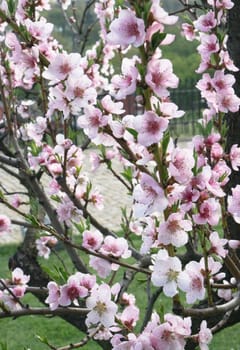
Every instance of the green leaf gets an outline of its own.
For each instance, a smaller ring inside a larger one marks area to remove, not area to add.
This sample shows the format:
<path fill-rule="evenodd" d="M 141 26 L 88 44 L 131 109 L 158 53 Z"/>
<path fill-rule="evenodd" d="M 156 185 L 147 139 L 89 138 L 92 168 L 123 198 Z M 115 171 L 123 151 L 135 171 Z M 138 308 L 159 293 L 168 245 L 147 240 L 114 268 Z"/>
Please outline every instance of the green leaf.
<path fill-rule="evenodd" d="M 128 167 L 123 170 L 125 171 L 120 174 L 126 179 L 126 180 L 130 182 L 131 180 L 132 182 L 133 175 L 132 168 L 130 167 Z"/>
<path fill-rule="evenodd" d="M 151 47 L 154 52 L 156 49 L 165 38 L 167 34 L 166 33 L 162 33 L 156 32 L 158 33 L 154 33 L 152 37 L 151 43 Z"/>
<path fill-rule="evenodd" d="M 39 222 L 37 218 L 33 215 L 31 214 L 27 214 L 26 217 L 27 221 L 31 223 L 34 227 L 39 227 Z"/>
<path fill-rule="evenodd" d="M 138 133 L 135 129 L 130 128 L 126 128 L 126 129 L 130 134 L 134 136 L 135 140 L 137 139 Z"/>
<path fill-rule="evenodd" d="M 14 0 L 8 0 L 8 9 L 10 14 L 13 15 L 15 14 L 16 4 L 17 2 Z"/>
<path fill-rule="evenodd" d="M 144 10 L 143 17 L 145 24 L 147 24 L 149 15 L 150 13 L 150 9 L 152 5 L 152 2 L 151 1 L 147 1 L 144 6 Z"/>
<path fill-rule="evenodd" d="M 165 156 L 167 149 L 170 139 L 170 134 L 168 130 L 166 133 L 165 131 L 162 141 L 162 147 L 163 153 Z"/>
<path fill-rule="evenodd" d="M 8 350 L 8 347 L 7 342 L 2 342 L 0 343 L 1 349 L 2 350 Z"/>
<path fill-rule="evenodd" d="M 41 264 L 41 267 L 44 272 L 49 276 L 49 278 L 57 283 L 59 283 L 63 282 L 62 278 L 60 278 L 58 273 L 56 271 L 49 267 L 43 264 Z"/>

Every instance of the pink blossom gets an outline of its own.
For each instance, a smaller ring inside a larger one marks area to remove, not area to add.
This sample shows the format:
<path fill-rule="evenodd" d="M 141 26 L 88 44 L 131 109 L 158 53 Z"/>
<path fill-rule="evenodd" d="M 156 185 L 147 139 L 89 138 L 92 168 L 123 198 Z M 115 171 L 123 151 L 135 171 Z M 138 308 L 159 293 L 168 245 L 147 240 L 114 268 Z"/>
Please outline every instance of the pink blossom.
<path fill-rule="evenodd" d="M 227 253 L 228 253 L 228 250 L 224 249 L 224 247 L 227 243 L 228 242 L 227 239 L 221 238 L 219 236 L 217 232 L 215 231 L 210 234 L 209 239 L 211 243 L 210 253 L 214 253 L 224 258 L 225 258 Z"/>
<path fill-rule="evenodd" d="M 136 130 L 138 131 L 138 142 L 144 146 L 148 146 L 154 143 L 159 143 L 163 136 L 163 132 L 167 129 L 168 124 L 168 120 L 164 118 L 157 116 L 157 114 L 151 111 L 147 111 L 142 115 L 135 117 L 134 125 Z"/>
<path fill-rule="evenodd" d="M 207 327 L 207 323 L 204 319 L 201 323 L 200 328 L 199 335 L 198 333 L 198 338 L 199 346 L 201 350 L 208 350 L 208 344 L 211 342 L 212 338 L 212 334 L 210 329 L 208 328 Z"/>
<path fill-rule="evenodd" d="M 171 154 L 171 160 L 169 164 L 169 169 L 170 175 L 174 177 L 177 182 L 181 184 L 187 184 L 191 179 L 193 175 L 192 170 L 194 166 L 195 162 L 192 150 L 188 149 L 187 149 L 174 148 Z"/>
<path fill-rule="evenodd" d="M 202 32 L 208 32 L 215 28 L 217 24 L 217 20 L 216 20 L 214 11 L 209 11 L 205 14 L 200 16 L 197 20 L 193 22 L 196 29 Z"/>
<path fill-rule="evenodd" d="M 123 325 L 125 327 L 129 330 L 131 331 L 136 325 L 137 320 L 138 322 L 139 316 L 139 309 L 134 305 L 128 305 L 124 310 L 121 315 L 118 316 L 118 317 L 120 321 Z"/>
<path fill-rule="evenodd" d="M 90 104 L 96 103 L 97 94 L 96 90 L 93 86 L 92 82 L 85 73 L 84 75 L 81 68 L 77 68 L 71 73 L 69 75 L 66 81 L 66 86 L 65 97 L 69 100 L 72 114 L 77 115 L 81 112 L 81 108 L 87 107 Z"/>
<path fill-rule="evenodd" d="M 57 209 L 56 209 L 58 217 L 61 222 L 65 222 L 68 226 L 69 225 L 71 220 L 73 217 L 73 213 L 75 209 L 75 208 L 71 200 L 70 200 L 67 196 L 63 198 L 61 203 L 59 203 Z"/>
<path fill-rule="evenodd" d="M 123 258 L 127 258 L 131 256 L 131 252 L 128 248 L 128 244 L 126 239 L 121 237 L 120 238 L 116 238 L 112 236 L 106 236 L 102 245 L 100 249 L 100 252 L 106 255 L 108 255 L 118 258 L 122 257 Z"/>
<path fill-rule="evenodd" d="M 111 263 L 106 260 L 99 257 L 91 256 L 89 262 L 89 266 L 91 267 L 97 272 L 98 276 L 102 278 L 106 278 L 110 274 L 112 270 L 112 266 Z"/>
<path fill-rule="evenodd" d="M 36 240 L 36 246 L 38 253 L 38 255 L 47 259 L 49 258 L 51 252 L 51 248 L 57 243 L 57 239 L 53 236 L 41 236 L 40 238 Z"/>
<path fill-rule="evenodd" d="M 76 274 L 71 276 L 68 279 L 67 284 L 64 285 L 60 287 L 60 291 L 59 304 L 62 306 L 67 306 L 71 304 L 72 302 L 76 305 L 78 305 L 78 301 L 77 303 L 78 298 L 83 298 L 87 296 L 88 294 L 88 289 L 80 284 L 81 275 Z"/>
<path fill-rule="evenodd" d="M 169 215 L 168 219 L 164 222 L 160 224 L 158 234 L 158 243 L 166 245 L 171 244 L 177 247 L 179 247 L 185 245 L 188 241 L 188 235 L 186 231 L 191 231 L 192 229 L 192 225 L 190 220 L 184 220 L 182 214 L 178 212 L 179 213 L 173 213 Z"/>
<path fill-rule="evenodd" d="M 218 273 L 221 268 L 222 268 L 222 264 L 218 261 L 215 261 L 211 256 L 207 258 L 207 266 L 205 265 L 206 263 L 203 257 L 199 262 L 200 268 L 201 266 L 201 271 L 203 274 L 203 276 L 206 272 L 206 268 L 209 270 L 207 271 L 210 277 L 214 280 L 218 280 L 223 279 L 221 278 L 226 274 Z"/>
<path fill-rule="evenodd" d="M 136 17 L 134 13 L 130 10 L 121 10 L 117 19 L 113 20 L 109 27 L 110 31 L 107 35 L 107 40 L 110 44 L 115 45 L 120 45 L 124 47 L 130 45 L 137 47 L 141 46 L 144 42 L 145 38 L 145 30 L 144 21 L 141 19 Z"/>
<path fill-rule="evenodd" d="M 240 185 L 238 185 L 233 188 L 232 189 L 232 195 L 229 195 L 228 198 L 228 212 L 232 215 L 235 222 L 239 224 L 240 222 Z"/>
<path fill-rule="evenodd" d="M 89 202 L 93 204 L 93 206 L 99 210 L 102 210 L 104 207 L 104 196 L 100 193 L 98 189 L 93 190 L 90 194 L 89 198 Z"/>
<path fill-rule="evenodd" d="M 234 144 L 231 148 L 229 156 L 230 157 L 231 165 L 233 170 L 238 171 L 240 166 L 240 146 L 239 148 L 237 144 Z"/>
<path fill-rule="evenodd" d="M 50 281 L 47 286 L 48 290 L 48 296 L 45 301 L 49 306 L 51 310 L 55 310 L 59 305 L 60 291 L 60 289 L 56 282 Z"/>
<path fill-rule="evenodd" d="M 97 250 L 99 249 L 101 245 L 103 240 L 103 236 L 101 232 L 97 230 L 91 231 L 87 230 L 83 232 L 83 239 L 82 246 L 87 249 L 93 250 Z"/>
<path fill-rule="evenodd" d="M 219 9 L 231 9 L 234 5 L 234 3 L 230 0 L 207 0 L 208 4 Z"/>
<path fill-rule="evenodd" d="M 189 317 L 183 319 L 177 315 L 166 314 L 164 317 L 165 322 L 158 326 L 154 328 L 150 335 L 151 343 L 155 350 L 183 350 L 186 343 L 185 338 L 191 334 L 191 320 Z"/>
<path fill-rule="evenodd" d="M 111 290 L 108 284 L 101 284 L 100 286 L 96 286 L 92 291 L 91 295 L 86 299 L 86 307 L 92 310 L 88 314 L 86 319 L 86 323 L 88 327 L 96 325 L 100 322 L 104 327 L 108 328 L 114 325 L 115 321 L 115 318 L 117 310 L 117 306 L 111 299 Z"/>
<path fill-rule="evenodd" d="M 76 53 L 67 54 L 65 53 L 58 53 L 60 54 L 56 54 L 55 58 L 51 61 L 48 67 L 43 73 L 43 77 L 54 82 L 65 79 L 69 74 L 73 72 L 73 70 L 80 66 L 81 58 L 80 54 Z"/>
<path fill-rule="evenodd" d="M 9 218 L 5 215 L 4 214 L 0 214 L 0 234 L 5 232 L 9 232 L 11 227 L 11 222 Z"/>
<path fill-rule="evenodd" d="M 240 240 L 229 240 L 228 243 L 229 247 L 233 249 L 237 249 L 240 248 Z"/>
<path fill-rule="evenodd" d="M 231 58 L 230 57 L 228 52 L 226 51 L 221 50 L 221 53 L 220 51 L 219 56 L 221 59 L 220 63 L 222 63 L 225 67 L 226 68 L 230 71 L 236 72 L 240 70 L 234 65 L 234 64 Z"/>
<path fill-rule="evenodd" d="M 236 95 L 233 89 L 231 88 L 232 89 L 228 89 L 227 93 L 218 94 L 217 97 L 217 102 L 218 110 L 224 113 L 227 113 L 228 111 L 233 112 L 233 113 L 238 112 L 240 105 L 240 98 L 237 96 Z"/>
<path fill-rule="evenodd" d="M 203 201 L 199 208 L 199 213 L 193 215 L 193 219 L 196 224 L 203 225 L 207 223 L 210 225 L 214 226 L 218 224 L 220 217 L 220 205 L 214 198 L 210 198 L 204 201 Z"/>
<path fill-rule="evenodd" d="M 114 75 L 111 81 L 111 88 L 116 99 L 124 99 L 125 97 L 134 93 L 136 89 L 137 80 L 139 74 L 137 69 L 135 66 L 135 60 L 124 57 L 122 61 L 122 67 L 121 65 L 122 74 L 120 75 Z"/>
<path fill-rule="evenodd" d="M 12 199 L 11 204 L 14 208 L 18 208 L 23 202 L 19 195 L 18 194 L 14 194 L 13 198 Z"/>
<path fill-rule="evenodd" d="M 101 103 L 103 108 L 107 113 L 119 115 L 123 114 L 125 110 L 123 108 L 123 102 L 114 102 L 111 97 L 110 95 L 106 95 L 101 99 Z"/>
<path fill-rule="evenodd" d="M 204 279 L 204 278 L 201 272 L 202 268 L 200 264 L 196 261 L 192 261 L 186 265 L 184 270 L 185 272 L 188 276 L 188 280 L 191 283 L 187 283 L 180 288 L 185 292 L 186 292 L 186 300 L 188 304 L 192 304 L 193 303 L 197 300 L 203 300 L 205 296 Z"/>
<path fill-rule="evenodd" d="M 186 287 L 188 283 L 189 285 L 189 280 L 188 275 L 183 272 L 182 271 L 181 261 L 176 257 L 170 257 L 165 249 L 161 249 L 155 257 L 154 260 L 154 264 L 152 268 L 153 271 L 151 276 L 151 280 L 154 285 L 159 287 L 161 286 L 163 287 L 163 291 L 166 296 L 172 297 L 177 294 L 177 288 L 179 283 L 181 289 Z"/>
<path fill-rule="evenodd" d="M 158 97 L 165 97 L 169 96 L 169 91 L 166 89 L 171 88 L 175 88 L 179 85 L 178 84 L 179 81 L 177 77 L 173 72 L 172 63 L 167 59 L 159 59 L 153 58 L 148 62 L 147 69 L 147 73 L 145 77 L 145 80 L 147 84 L 153 91 Z"/>
<path fill-rule="evenodd" d="M 160 107 L 161 116 L 162 116 L 165 118 L 171 119 L 178 118 L 182 117 L 185 113 L 184 111 L 180 110 L 178 110 L 178 106 L 175 104 L 171 102 L 162 102 L 159 107 Z"/>
<path fill-rule="evenodd" d="M 226 301 L 230 301 L 232 298 L 232 290 L 230 288 L 228 289 L 221 288 L 217 290 L 217 292 L 218 296 Z M 230 285 L 228 284 L 230 283 L 225 280 L 223 280 L 223 285 Z"/>
<path fill-rule="evenodd" d="M 217 36 L 214 34 L 212 34 L 200 33 L 200 40 L 201 44 L 197 47 L 197 49 L 203 60 L 204 61 L 208 61 L 210 58 L 211 54 L 218 52 L 220 48 Z"/>
<path fill-rule="evenodd" d="M 30 278 L 30 276 L 29 275 L 25 275 L 22 269 L 18 267 L 12 271 L 12 275 L 11 279 L 13 284 L 16 285 L 25 285 L 29 282 Z"/>
<path fill-rule="evenodd" d="M 40 41 L 46 41 L 50 36 L 52 32 L 53 28 L 53 24 L 51 23 L 47 23 L 46 19 L 44 17 L 40 17 L 40 20 L 38 21 L 34 21 L 34 22 L 28 18 L 24 21 L 24 23 L 27 29 L 32 36 L 36 39 Z"/>
<path fill-rule="evenodd" d="M 195 31 L 193 25 L 187 23 L 183 23 L 182 26 L 182 32 L 186 39 L 186 40 L 191 41 L 193 41 L 196 37 Z"/>
<path fill-rule="evenodd" d="M 84 110 L 85 114 L 80 116 L 77 121 L 78 127 L 79 127 L 83 128 L 85 133 L 92 139 L 93 139 L 97 136 L 99 128 L 100 128 L 107 125 L 108 121 L 108 117 L 105 115 L 103 115 L 100 109 L 96 108 L 91 105 L 88 105 Z"/>
<path fill-rule="evenodd" d="M 163 190 L 159 185 L 150 175 L 146 174 L 141 175 L 140 183 L 135 186 L 133 193 L 133 198 L 135 202 L 133 208 L 135 218 L 136 217 L 147 216 L 154 212 L 161 212 L 167 207 L 168 203 Z"/>

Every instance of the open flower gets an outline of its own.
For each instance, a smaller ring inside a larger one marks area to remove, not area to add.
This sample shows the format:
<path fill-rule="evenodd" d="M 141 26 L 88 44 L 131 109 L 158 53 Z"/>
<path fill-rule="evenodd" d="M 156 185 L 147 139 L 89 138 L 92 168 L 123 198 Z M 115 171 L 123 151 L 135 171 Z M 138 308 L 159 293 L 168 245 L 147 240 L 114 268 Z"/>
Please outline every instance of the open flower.
<path fill-rule="evenodd" d="M 186 287 L 190 281 L 188 275 L 182 272 L 182 267 L 181 262 L 178 257 L 173 257 L 169 256 L 167 250 L 161 249 L 156 256 L 154 260 L 153 271 L 151 278 L 152 284 L 159 287 L 163 286 L 163 291 L 166 296 L 172 297 L 177 294 L 177 288 L 179 283 L 181 289 Z"/>
<path fill-rule="evenodd" d="M 118 18 L 113 21 L 110 26 L 110 33 L 107 34 L 107 39 L 110 44 L 116 45 L 120 45 L 124 47 L 130 45 L 134 45 L 132 46 L 138 47 L 142 45 L 145 39 L 145 28 L 143 20 L 136 17 L 134 13 L 130 10 L 121 10 Z"/>
<path fill-rule="evenodd" d="M 192 227 L 192 223 L 188 220 L 183 220 L 183 215 L 180 213 L 172 213 L 165 222 L 161 223 L 159 227 L 158 242 L 165 245 L 171 244 L 177 247 L 178 247 L 182 246 L 186 244 L 188 240 L 188 236 L 187 231 L 191 231 Z"/>
<path fill-rule="evenodd" d="M 100 322 L 104 327 L 108 328 L 114 325 L 116 312 L 117 312 L 117 306 L 111 299 L 111 290 L 108 284 L 103 284 L 93 289 L 91 295 L 86 300 L 86 307 L 91 310 L 87 316 L 86 323 L 88 327 L 96 325 Z"/>
<path fill-rule="evenodd" d="M 136 117 L 134 121 L 134 124 L 135 128 L 138 132 L 138 141 L 141 145 L 148 146 L 153 145 L 151 144 L 157 143 L 161 140 L 163 136 L 163 132 L 167 129 L 169 123 L 167 119 L 162 117 L 157 116 L 157 114 L 151 111 L 147 111 L 142 115 Z"/>

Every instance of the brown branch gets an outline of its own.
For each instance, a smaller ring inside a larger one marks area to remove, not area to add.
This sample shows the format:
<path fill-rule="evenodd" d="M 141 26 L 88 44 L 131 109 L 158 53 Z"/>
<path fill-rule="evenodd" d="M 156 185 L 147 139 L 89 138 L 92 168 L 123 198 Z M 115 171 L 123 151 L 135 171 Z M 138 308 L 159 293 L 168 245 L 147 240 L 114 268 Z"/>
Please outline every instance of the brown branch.
<path fill-rule="evenodd" d="M 206 308 L 200 309 L 189 308 L 187 309 L 183 309 L 182 314 L 185 316 L 189 316 L 199 318 L 204 318 L 224 314 L 234 309 L 240 305 L 240 292 L 238 292 L 236 296 L 230 301 L 224 304 Z"/>
<path fill-rule="evenodd" d="M 90 310 L 86 308 L 68 307 L 69 308 L 62 307 L 58 307 L 58 308 L 54 310 L 50 310 L 49 308 L 32 308 L 28 307 L 30 308 L 25 308 L 18 310 L 10 310 L 7 312 L 0 312 L 0 319 L 2 318 L 13 317 L 17 317 L 33 315 L 44 315 L 61 316 L 73 314 L 78 315 L 86 315 Z"/>

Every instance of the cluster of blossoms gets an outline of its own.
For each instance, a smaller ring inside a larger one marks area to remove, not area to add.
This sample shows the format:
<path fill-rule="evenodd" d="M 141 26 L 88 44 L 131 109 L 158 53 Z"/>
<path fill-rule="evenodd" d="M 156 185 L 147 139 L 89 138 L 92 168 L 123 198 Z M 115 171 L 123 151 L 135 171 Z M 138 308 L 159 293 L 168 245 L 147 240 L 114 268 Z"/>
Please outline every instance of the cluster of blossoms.
<path fill-rule="evenodd" d="M 0 308 L 4 310 L 18 310 L 22 308 L 20 299 L 25 295 L 26 289 L 28 287 L 28 283 L 30 280 L 30 276 L 24 274 L 21 268 L 15 268 L 12 272 L 10 280 L 2 281 L 0 291 Z M 3 288 L 1 287 L 4 286 Z"/>
<path fill-rule="evenodd" d="M 131 252 L 128 247 L 128 243 L 126 239 L 122 238 L 117 238 L 108 235 L 104 239 L 102 234 L 97 230 L 92 231 L 88 230 L 83 232 L 83 239 L 82 246 L 86 249 L 91 251 L 98 252 L 102 254 L 107 257 L 109 256 L 117 259 L 121 258 L 126 259 L 131 256 Z M 119 264 L 111 263 L 106 259 L 96 256 L 91 256 L 90 259 L 89 264 L 97 273 L 100 278 L 105 278 L 111 273 L 109 272 L 118 270 Z"/>

